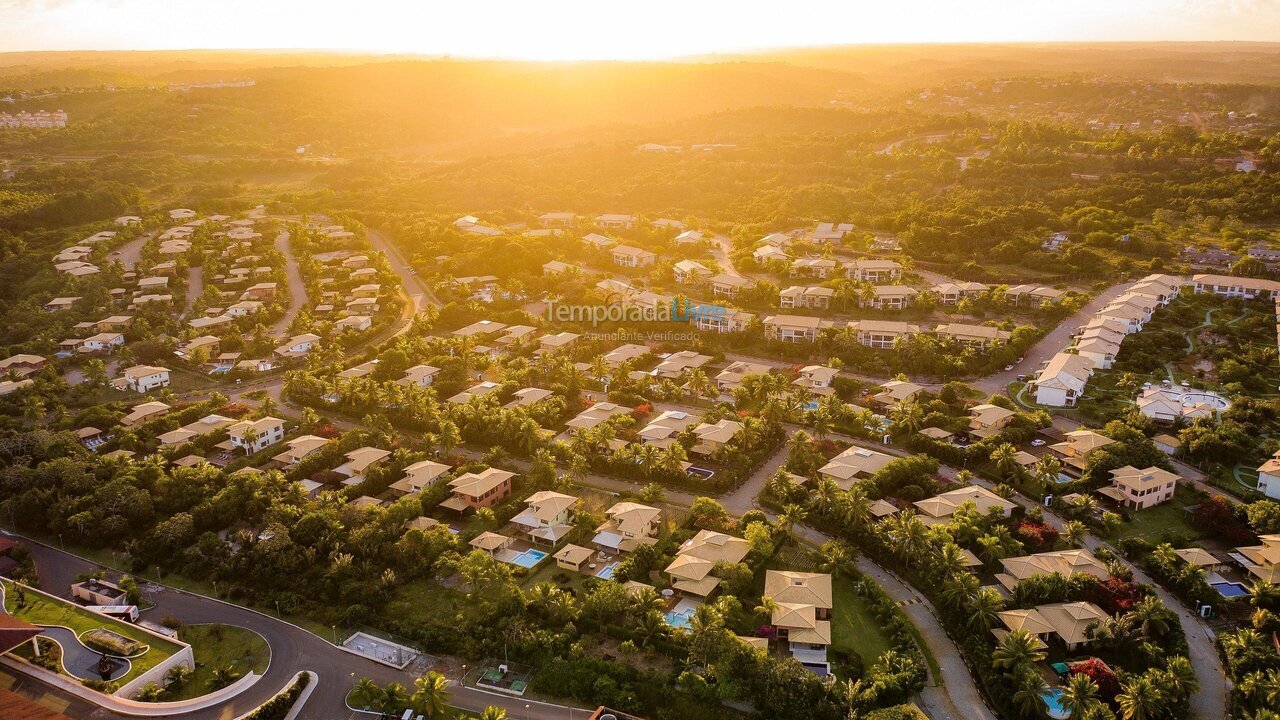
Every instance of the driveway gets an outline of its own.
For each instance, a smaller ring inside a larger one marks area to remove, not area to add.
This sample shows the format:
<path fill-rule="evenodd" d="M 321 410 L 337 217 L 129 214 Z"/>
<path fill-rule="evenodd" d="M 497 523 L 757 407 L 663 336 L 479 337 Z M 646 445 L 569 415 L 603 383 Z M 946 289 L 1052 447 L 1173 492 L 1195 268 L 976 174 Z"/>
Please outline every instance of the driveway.
<path fill-rule="evenodd" d="M 189 317 L 196 301 L 202 293 L 203 289 L 203 266 L 193 266 L 188 269 L 187 285 L 184 310 L 184 316 Z"/>

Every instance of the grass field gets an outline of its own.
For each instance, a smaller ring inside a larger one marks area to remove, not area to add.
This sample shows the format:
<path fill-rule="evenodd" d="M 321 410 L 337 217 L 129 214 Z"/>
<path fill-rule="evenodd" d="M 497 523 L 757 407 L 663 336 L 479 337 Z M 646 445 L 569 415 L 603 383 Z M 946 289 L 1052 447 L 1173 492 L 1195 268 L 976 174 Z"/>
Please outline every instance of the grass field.
<path fill-rule="evenodd" d="M 1192 539 L 1203 537 L 1206 533 L 1191 524 L 1189 515 L 1182 508 L 1197 504 L 1201 498 L 1195 493 L 1180 486 L 1172 499 L 1160 505 L 1141 511 L 1130 511 L 1130 521 L 1122 524 L 1112 533 L 1107 536 L 1109 540 L 1116 541 L 1130 537 L 1143 537 L 1153 542 L 1160 542 L 1165 534 L 1172 533 Z"/>
<path fill-rule="evenodd" d="M 866 666 L 871 665 L 879 655 L 892 647 L 889 638 L 882 632 L 879 622 L 873 614 L 867 600 L 856 593 L 853 581 L 839 575 L 833 578 L 832 639 L 832 649 L 856 653 L 860 656 Z"/>
<path fill-rule="evenodd" d="M 198 697 L 211 691 L 209 684 L 216 669 L 230 667 L 242 676 L 251 671 L 260 674 L 267 669 L 270 658 L 270 650 L 264 639 L 254 632 L 234 626 L 211 625 L 190 625 L 182 627 L 178 634 L 179 639 L 191 645 L 196 665 L 195 670 L 181 690 L 165 693 L 160 700 L 167 702 Z"/>
<path fill-rule="evenodd" d="M 180 649 L 178 645 L 145 632 L 135 626 L 83 609 L 69 602 L 57 600 L 34 592 L 26 592 L 26 606 L 18 609 L 12 583 L 5 581 L 3 585 L 5 590 L 5 610 L 15 617 L 33 624 L 64 626 L 79 635 L 93 629 L 104 628 L 144 645 L 150 646 L 150 650 L 137 658 L 133 658 L 130 672 L 119 680 L 123 684 L 152 668 Z"/>

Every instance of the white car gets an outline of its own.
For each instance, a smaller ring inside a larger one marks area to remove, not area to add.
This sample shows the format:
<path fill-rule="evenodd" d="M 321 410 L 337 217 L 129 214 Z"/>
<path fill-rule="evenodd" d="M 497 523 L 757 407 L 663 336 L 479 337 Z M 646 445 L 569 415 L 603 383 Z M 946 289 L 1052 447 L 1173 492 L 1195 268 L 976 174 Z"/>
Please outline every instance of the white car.
<path fill-rule="evenodd" d="M 1040 447 L 1045 445 L 1047 443 L 1042 439 L 1037 438 L 1032 440 L 1030 444 L 1034 447 Z"/>
<path fill-rule="evenodd" d="M 1013 365 L 1007 365 L 1004 367 L 1004 371 L 1011 371 L 1015 368 L 1014 367 Z"/>

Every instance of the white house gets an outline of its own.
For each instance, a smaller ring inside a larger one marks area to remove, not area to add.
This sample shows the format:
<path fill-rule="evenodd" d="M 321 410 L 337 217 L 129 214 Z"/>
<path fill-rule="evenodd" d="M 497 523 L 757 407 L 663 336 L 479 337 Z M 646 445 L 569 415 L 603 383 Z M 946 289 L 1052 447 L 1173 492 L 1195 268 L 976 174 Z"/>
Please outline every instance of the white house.
<path fill-rule="evenodd" d="M 170 383 L 169 369 L 156 366 L 134 366 L 125 370 L 123 378 L 125 384 L 129 389 L 141 393 L 145 393 L 158 388 L 168 387 Z"/>
<path fill-rule="evenodd" d="M 236 449 L 243 450 L 248 454 L 254 454 L 266 448 L 283 440 L 285 428 L 285 422 L 281 419 L 269 416 L 253 421 L 241 420 L 228 428 L 231 446 Z"/>

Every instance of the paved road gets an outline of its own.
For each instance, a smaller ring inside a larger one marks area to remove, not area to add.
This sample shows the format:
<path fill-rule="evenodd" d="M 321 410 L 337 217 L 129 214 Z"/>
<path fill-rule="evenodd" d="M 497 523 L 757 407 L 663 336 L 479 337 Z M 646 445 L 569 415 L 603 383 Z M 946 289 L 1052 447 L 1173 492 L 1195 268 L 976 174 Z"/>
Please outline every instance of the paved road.
<path fill-rule="evenodd" d="M 320 677 L 316 689 L 299 716 L 302 720 L 330 720 L 349 717 L 344 700 L 354 678 L 367 676 L 380 683 L 399 682 L 412 689 L 413 674 L 382 665 L 340 649 L 324 639 L 293 625 L 245 608 L 163 586 L 150 597 L 157 606 L 145 613 L 153 622 L 170 614 L 185 622 L 229 624 L 250 629 L 262 635 L 271 647 L 272 655 L 270 666 L 263 678 L 238 696 L 209 708 L 180 715 L 185 720 L 226 720 L 237 717 L 261 704 L 288 685 L 299 670 L 312 670 Z M 562 720 L 571 717 L 570 708 L 494 695 L 471 688 L 455 686 L 451 689 L 451 704 L 476 712 L 490 705 L 506 708 L 510 717 L 533 720 Z M 33 541 L 27 541 L 38 568 L 42 589 L 64 597 L 77 574 L 105 568 Z M 76 716 L 109 720 L 127 717 L 100 709 Z M 85 708 L 84 701 L 66 698 L 72 707 Z M 579 708 L 573 711 L 581 718 L 587 712 Z M 61 693 L 47 688 L 48 693 L 58 697 Z"/>
<path fill-rule="evenodd" d="M 274 248 L 284 256 L 290 304 L 284 315 L 275 323 L 272 329 L 273 334 L 279 336 L 286 334 L 289 327 L 307 300 L 306 288 L 297 262 L 291 250 L 289 231 L 282 231 L 277 236 L 274 242 Z"/>
<path fill-rule="evenodd" d="M 193 266 L 188 269 L 187 285 L 184 309 L 184 316 L 189 317 L 196 301 L 203 291 L 203 266 Z"/>
<path fill-rule="evenodd" d="M 109 258 L 118 261 L 127 270 L 134 270 L 140 259 L 140 252 L 144 244 L 153 237 L 154 233 L 148 232 L 140 235 L 124 244 L 109 255 Z"/>
<path fill-rule="evenodd" d="M 970 381 L 970 384 L 988 394 L 1003 393 L 1010 383 L 1014 382 L 1018 374 L 1033 374 L 1054 355 L 1069 346 L 1077 328 L 1087 323 L 1096 313 L 1129 288 L 1134 283 L 1121 283 L 1112 286 L 1103 291 L 1073 315 L 1068 317 L 1031 347 L 1024 355 L 1025 360 L 1009 371 L 1001 371 L 982 378 Z"/>

